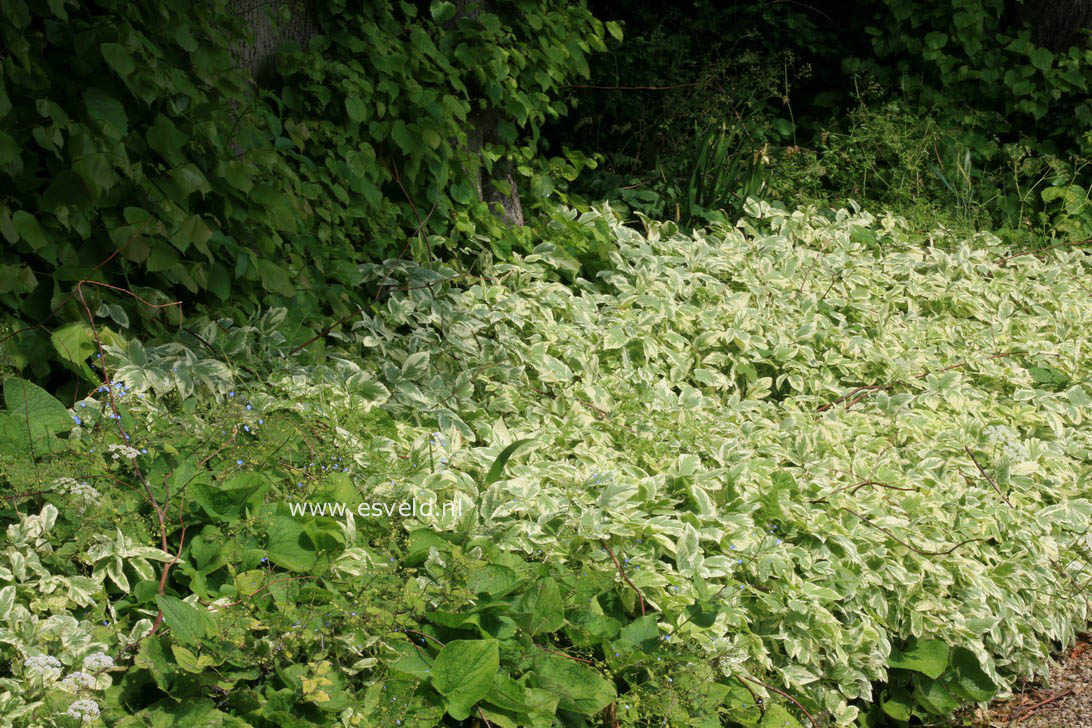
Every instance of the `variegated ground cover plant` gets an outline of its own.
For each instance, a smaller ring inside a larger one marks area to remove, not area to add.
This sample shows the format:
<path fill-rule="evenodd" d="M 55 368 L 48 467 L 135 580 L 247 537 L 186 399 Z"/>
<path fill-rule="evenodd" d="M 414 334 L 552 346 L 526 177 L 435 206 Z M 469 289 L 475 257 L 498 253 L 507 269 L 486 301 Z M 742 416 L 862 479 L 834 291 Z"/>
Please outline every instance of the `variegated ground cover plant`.
<path fill-rule="evenodd" d="M 169 545 L 161 551 L 146 508 L 124 507 L 117 535 L 85 540 L 86 578 L 105 591 L 127 633 L 161 616 L 165 627 L 116 651 L 123 673 L 101 702 L 103 715 L 123 726 L 200 717 L 230 725 L 764 726 L 938 723 L 963 704 L 986 701 L 1046 665 L 1052 646 L 1069 642 L 1088 621 L 1089 427 L 1089 258 L 1073 249 L 1014 256 L 989 234 L 958 241 L 936 232 L 923 246 L 898 219 L 857 211 L 786 211 L 753 201 L 741 222 L 683 236 L 673 225 L 645 221 L 643 233 L 621 225 L 607 209 L 578 218 L 592 230 L 607 223 L 618 249 L 596 281 L 561 282 L 573 267 L 548 241 L 517 262 L 492 266 L 480 278 L 398 264 L 363 269 L 388 289 L 345 333 L 327 336 L 324 357 L 301 359 L 280 309 L 241 325 L 229 320 L 193 324 L 204 348 L 131 341 L 108 347 L 107 370 L 129 396 L 120 415 L 102 409 L 103 391 L 69 412 L 80 421 L 66 445 L 110 477 L 94 483 L 106 500 L 139 502 L 137 469 L 175 487 Z M 357 503 L 457 502 L 457 512 L 406 518 L 353 518 Z M 347 517 L 292 516 L 288 503 L 345 502 Z M 82 496 L 68 484 L 47 496 L 70 511 Z M 167 575 L 141 573 L 177 548 L 177 562 Z M 13 669 L 8 693 L 33 697 L 28 678 Z M 29 656 L 27 645 L 0 639 L 5 658 Z M 16 610 L 33 597 L 16 590 Z"/>

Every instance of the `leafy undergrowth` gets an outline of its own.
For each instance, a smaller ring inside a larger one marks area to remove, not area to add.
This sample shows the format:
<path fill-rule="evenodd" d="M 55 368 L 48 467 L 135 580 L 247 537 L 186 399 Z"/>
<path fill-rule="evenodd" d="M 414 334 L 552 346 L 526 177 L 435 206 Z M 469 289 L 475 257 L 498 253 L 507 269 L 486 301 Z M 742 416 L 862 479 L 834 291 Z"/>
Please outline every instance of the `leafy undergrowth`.
<path fill-rule="evenodd" d="M 1088 619 L 1089 436 L 1086 334 L 1092 324 L 1087 254 L 1069 248 L 1011 257 L 993 236 L 915 246 L 901 220 L 854 212 L 786 211 L 752 202 L 740 224 L 681 236 L 673 225 L 648 222 L 642 235 L 606 216 L 619 246 L 596 282 L 560 283 L 568 265 L 550 244 L 477 280 L 413 266 L 364 269 L 391 291 L 345 333 L 328 335 L 324 357 L 304 357 L 282 335 L 283 309 L 249 322 L 190 322 L 196 343 L 116 341 L 105 350 L 109 383 L 69 408 L 15 375 L 5 380 L 0 447 L 8 532 L 0 556 L 0 661 L 0 726 L 329 726 L 766 726 L 938 723 L 959 706 L 1005 694 L 1015 679 L 1045 668 L 1052 644 L 1069 642 Z"/>

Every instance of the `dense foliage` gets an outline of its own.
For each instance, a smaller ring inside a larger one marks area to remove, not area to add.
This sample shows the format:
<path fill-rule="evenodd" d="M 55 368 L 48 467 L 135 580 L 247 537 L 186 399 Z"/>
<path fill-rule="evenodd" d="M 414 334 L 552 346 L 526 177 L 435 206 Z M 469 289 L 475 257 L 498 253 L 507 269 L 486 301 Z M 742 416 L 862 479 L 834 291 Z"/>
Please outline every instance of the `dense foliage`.
<path fill-rule="evenodd" d="M 627 39 L 591 61 L 591 80 L 570 92 L 576 111 L 548 128 L 546 138 L 602 154 L 600 170 L 578 179 L 569 199 L 575 203 L 608 198 L 654 217 L 675 219 L 686 225 L 720 218 L 722 208 L 733 221 L 753 189 L 792 205 L 856 199 L 873 209 L 894 209 L 924 229 L 939 221 L 968 233 L 988 226 L 1025 246 L 1043 240 L 1076 240 L 1092 237 L 1089 116 L 1092 105 L 1091 6 L 1084 0 L 1045 3 L 962 0 L 954 3 L 889 0 L 879 3 L 685 2 L 667 8 L 599 0 L 590 4 L 595 14 L 623 21 Z M 704 178 L 719 180 L 724 190 L 697 206 L 687 204 Z M 730 145 L 713 168 L 700 161 L 725 145 L 723 135 L 709 135 L 723 126 Z"/>
<path fill-rule="evenodd" d="M 501 226 L 474 189 L 475 169 L 507 164 L 547 196 L 547 166 L 532 159 L 539 125 L 564 109 L 555 92 L 569 77 L 587 73 L 586 55 L 603 47 L 604 26 L 579 5 L 520 1 L 495 3 L 496 12 L 457 15 L 454 3 L 371 3 L 352 11 L 345 3 L 323 4 L 317 19 L 321 32 L 304 48 L 288 44 L 280 51 L 279 72 L 260 89 L 234 59 L 249 30 L 220 0 L 32 3 L 10 0 L 0 15 L 0 236 L 0 302 L 4 318 L 15 331 L 47 324 L 5 342 L 6 351 L 37 380 L 45 379 L 55 358 L 48 333 L 58 324 L 86 319 L 85 306 L 109 316 L 111 327 L 143 332 L 151 319 L 175 324 L 178 308 L 152 309 L 106 285 L 121 286 L 158 305 L 182 297 L 244 315 L 259 303 L 286 305 L 302 315 L 345 314 L 369 301 L 357 265 L 398 257 L 502 255 L 527 242 L 529 233 Z M 469 145 L 477 114 L 492 118 L 494 135 Z M 582 160 L 554 162 L 555 172 L 570 175 Z"/>
<path fill-rule="evenodd" d="M 292 346 L 296 333 L 281 308 L 247 321 L 190 322 L 224 359 L 169 341 L 116 340 L 105 350 L 108 384 L 68 408 L 20 377 L 5 379 L 1 471 L 15 486 L 1 580 L 4 725 L 60 725 L 99 710 L 108 725 L 330 725 L 691 726 L 875 725 L 936 720 L 962 703 L 984 701 L 1042 665 L 1052 644 L 1069 640 L 1087 622 L 1089 425 L 1087 254 L 1067 249 L 1011 257 L 994 235 L 913 243 L 902 219 L 859 212 L 783 211 L 755 202 L 740 224 L 682 236 L 674 224 L 649 223 L 643 235 L 595 212 L 574 223 L 592 231 L 605 224 L 619 247 L 609 271 L 569 287 L 558 280 L 569 264 L 550 243 L 461 285 L 447 271 L 402 264 L 395 273 L 400 288 L 312 357 Z M 452 511 L 382 513 L 383 503 L 456 504 Z M 349 507 L 346 516 L 321 513 L 330 503 Z"/>

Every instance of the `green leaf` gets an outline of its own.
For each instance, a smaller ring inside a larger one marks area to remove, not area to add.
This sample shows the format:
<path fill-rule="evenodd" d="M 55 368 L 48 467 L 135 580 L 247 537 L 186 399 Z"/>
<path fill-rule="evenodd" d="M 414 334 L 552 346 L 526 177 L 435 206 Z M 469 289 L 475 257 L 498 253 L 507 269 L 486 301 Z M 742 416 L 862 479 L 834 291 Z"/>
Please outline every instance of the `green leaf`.
<path fill-rule="evenodd" d="M 572 660 L 548 654 L 540 654 L 535 657 L 533 674 L 530 678 L 534 685 L 550 692 L 559 697 L 559 708 L 586 715 L 594 715 L 611 703 L 617 697 L 614 684 L 603 678 L 597 671 L 586 665 Z"/>
<path fill-rule="evenodd" d="M 80 208 L 90 207 L 92 202 L 92 195 L 82 177 L 72 170 L 64 170 L 55 175 L 41 196 L 42 207 L 50 211 L 54 211 L 63 206 L 70 206 Z"/>
<path fill-rule="evenodd" d="M 394 123 L 391 130 L 391 136 L 405 154 L 409 155 L 420 148 L 420 140 L 415 136 L 401 119 L 397 119 Z"/>
<path fill-rule="evenodd" d="M 19 294 L 30 292 L 37 286 L 37 280 L 30 266 L 6 265 L 0 265 L 0 294 L 13 292 Z"/>
<path fill-rule="evenodd" d="M 181 24 L 174 30 L 174 38 L 181 48 L 191 53 L 197 49 L 198 45 L 188 24 Z"/>
<path fill-rule="evenodd" d="M 1043 366 L 1035 366 L 1027 367 L 1028 374 L 1038 383 L 1051 388 L 1063 388 L 1068 386 L 1070 382 L 1069 378 L 1065 373 L 1058 369 L 1048 365 Z"/>
<path fill-rule="evenodd" d="M 657 624 L 657 615 L 653 613 L 639 618 L 622 628 L 620 632 L 619 637 L 635 646 L 647 651 L 655 647 L 659 641 L 660 633 Z"/>
<path fill-rule="evenodd" d="M 991 700 L 997 691 L 997 686 L 987 674 L 983 671 L 977 658 L 971 650 L 963 647 L 956 647 L 952 652 L 951 661 L 954 673 L 954 681 L 951 686 L 954 690 L 970 701 L 981 703 Z"/>
<path fill-rule="evenodd" d="M 522 628 L 532 636 L 556 631 L 564 625 L 564 612 L 560 589 L 556 581 L 550 577 L 544 577 L 536 581 L 515 603 L 515 618 Z"/>
<path fill-rule="evenodd" d="M 36 439 L 45 433 L 54 434 L 70 431 L 74 425 L 74 421 L 63 404 L 42 388 L 27 380 L 13 377 L 5 380 L 3 390 L 6 410 L 23 423 L 24 429 L 29 425 L 31 437 Z"/>
<path fill-rule="evenodd" d="M 146 269 L 150 272 L 159 272 L 172 269 L 178 266 L 180 261 L 180 256 L 176 250 L 163 242 L 157 240 L 150 243 L 151 250 L 145 262 Z"/>
<path fill-rule="evenodd" d="M 711 627 L 714 623 L 719 612 L 715 605 L 705 601 L 700 601 L 688 606 L 687 611 L 690 617 L 690 621 L 697 626 L 704 629 Z"/>
<path fill-rule="evenodd" d="M 45 250 L 51 247 L 51 241 L 49 236 L 32 214 L 21 209 L 12 214 L 12 222 L 21 239 L 25 241 L 34 251 L 55 265 L 56 261 L 55 254 L 52 250 Z"/>
<path fill-rule="evenodd" d="M 479 594 L 485 594 L 496 599 L 511 592 L 521 581 L 516 571 L 506 566 L 495 564 L 487 564 L 482 567 L 473 571 L 468 579 L 467 586 L 472 591 Z"/>
<path fill-rule="evenodd" d="M 348 97 L 345 102 L 346 111 L 351 121 L 358 123 L 366 120 L 368 116 L 366 103 L 357 97 Z"/>
<path fill-rule="evenodd" d="M 261 257 L 257 262 L 263 288 L 268 291 L 278 293 L 287 297 L 293 297 L 296 291 L 288 274 L 283 268 L 272 261 Z"/>
<path fill-rule="evenodd" d="M 77 373 L 82 375 L 87 382 L 98 383 L 98 378 L 88 364 L 87 359 L 98 352 L 89 326 L 80 322 L 75 322 L 59 328 L 51 333 L 51 341 L 59 357 L 64 364 Z"/>
<path fill-rule="evenodd" d="M 0 165 L 6 165 L 20 158 L 20 147 L 13 137 L 0 130 Z"/>
<path fill-rule="evenodd" d="M 216 632 L 217 627 L 215 619 L 206 609 L 192 605 L 172 596 L 166 595 L 156 595 L 157 606 L 163 612 L 165 622 L 171 630 L 173 637 L 184 644 L 194 644 L 203 638 L 213 636 Z"/>
<path fill-rule="evenodd" d="M 1043 48 L 1035 48 L 1029 52 L 1029 59 L 1032 65 L 1038 69 L 1045 72 L 1051 67 L 1054 59 L 1053 53 L 1047 49 Z"/>
<path fill-rule="evenodd" d="M 933 639 L 925 640 L 920 640 L 913 638 L 905 649 L 893 651 L 888 662 L 889 667 L 910 670 L 922 673 L 934 679 L 939 678 L 946 668 L 948 661 L 948 646 L 942 641 Z"/>
<path fill-rule="evenodd" d="M 246 472 L 235 476 L 225 483 L 212 484 L 195 481 L 188 489 L 194 501 L 210 516 L 215 520 L 229 522 L 237 521 L 245 516 L 247 507 L 254 509 L 260 504 L 270 486 L 268 479 L 260 473 Z"/>
<path fill-rule="evenodd" d="M 122 79 L 126 79 L 136 68 L 136 64 L 134 60 L 127 50 L 119 44 L 115 43 L 102 43 L 100 49 L 103 57 L 107 63 Z"/>
<path fill-rule="evenodd" d="M 923 675 L 915 673 L 913 676 L 914 694 L 915 701 L 929 712 L 938 715 L 947 715 L 955 711 L 959 706 L 959 702 L 938 681 Z"/>
<path fill-rule="evenodd" d="M 487 486 L 502 479 L 506 464 L 517 449 L 523 445 L 532 442 L 534 438 L 527 438 L 514 441 L 504 448 L 494 461 L 485 478 L 484 483 Z"/>
<path fill-rule="evenodd" d="M 883 712 L 892 718 L 902 721 L 909 721 L 914 704 L 910 693 L 904 688 L 900 686 L 891 686 L 884 694 L 881 698 L 880 704 Z"/>
<path fill-rule="evenodd" d="M 200 215 L 194 214 L 186 218 L 175 234 L 171 237 L 171 242 L 179 251 L 184 253 L 191 243 L 197 247 L 200 251 L 208 255 L 207 241 L 211 238 L 212 233 Z"/>
<path fill-rule="evenodd" d="M 473 706 L 488 694 L 499 667 L 499 642 L 492 639 L 482 640 L 454 640 L 444 645 L 433 664 L 431 675 L 432 686 L 444 697 L 447 711 L 455 720 L 466 720 Z"/>
<path fill-rule="evenodd" d="M 430 13 L 433 19 L 437 23 L 445 23 L 451 20 L 456 15 L 456 6 L 451 2 L 433 0 L 430 5 Z"/>
<path fill-rule="evenodd" d="M 151 148 L 157 152 L 171 165 L 180 165 L 185 161 L 180 152 L 189 140 L 187 136 L 178 130 L 173 121 L 161 115 L 156 118 L 154 123 L 145 134 L 146 141 Z"/>
<path fill-rule="evenodd" d="M 947 34 L 935 31 L 927 34 L 924 39 L 926 47 L 932 50 L 938 50 L 946 45 L 949 39 Z"/>
<path fill-rule="evenodd" d="M 209 267 L 207 277 L 207 288 L 222 301 L 226 301 L 230 295 L 231 291 L 231 277 L 226 268 L 218 263 L 212 263 Z"/>
<path fill-rule="evenodd" d="M 802 728 L 801 724 L 785 707 L 778 703 L 772 703 L 767 707 L 762 719 L 759 724 L 759 728 Z"/>
<path fill-rule="evenodd" d="M 105 133 L 109 136 L 120 139 L 128 133 L 128 120 L 123 106 L 117 98 L 98 88 L 88 88 L 83 93 L 84 104 L 90 118 L 99 123 Z"/>
<path fill-rule="evenodd" d="M 615 21 L 608 21 L 604 24 L 606 29 L 610 35 L 620 42 L 623 40 L 623 31 L 621 25 Z"/>
<path fill-rule="evenodd" d="M 291 516 L 277 515 L 268 529 L 268 558 L 276 564 L 291 571 L 306 572 L 315 564 L 316 560 L 314 549 L 302 526 Z"/>

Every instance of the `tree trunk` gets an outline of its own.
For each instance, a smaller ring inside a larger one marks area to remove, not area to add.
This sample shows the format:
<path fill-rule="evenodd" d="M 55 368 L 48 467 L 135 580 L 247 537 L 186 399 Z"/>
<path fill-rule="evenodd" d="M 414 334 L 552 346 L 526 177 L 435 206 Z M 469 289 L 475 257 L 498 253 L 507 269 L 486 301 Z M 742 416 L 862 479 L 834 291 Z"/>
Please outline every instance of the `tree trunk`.
<path fill-rule="evenodd" d="M 511 164 L 502 160 L 495 164 L 488 178 L 483 178 L 482 166 L 480 162 L 466 173 L 472 177 L 479 200 L 492 204 L 497 203 L 501 208 L 500 218 L 509 226 L 521 226 L 525 223 L 522 207 Z M 496 109 L 472 110 L 467 123 L 467 151 L 474 157 L 481 158 L 481 150 L 485 145 L 498 142 L 497 126 L 501 115 Z M 458 18 L 476 18 L 480 13 L 489 11 L 489 0 L 456 0 L 456 17 L 447 24 L 447 29 L 452 30 Z M 497 181 L 509 189 L 504 190 L 497 186 Z"/>
<path fill-rule="evenodd" d="M 1037 44 L 1054 52 L 1063 52 L 1074 45 L 1087 47 L 1088 41 L 1083 32 L 1092 27 L 1092 0 L 1045 0 L 1034 4 L 1032 22 L 1035 28 L 1035 40 Z"/>
<path fill-rule="evenodd" d="M 294 41 L 306 49 L 309 39 L 317 32 L 313 14 L 303 0 L 229 0 L 229 8 L 232 13 L 245 21 L 254 34 L 253 43 L 243 45 L 236 50 L 238 64 L 249 70 L 256 83 L 261 86 L 271 78 L 275 70 L 273 64 L 277 49 L 286 41 Z M 279 16 L 275 23 L 270 17 L 271 12 Z"/>

